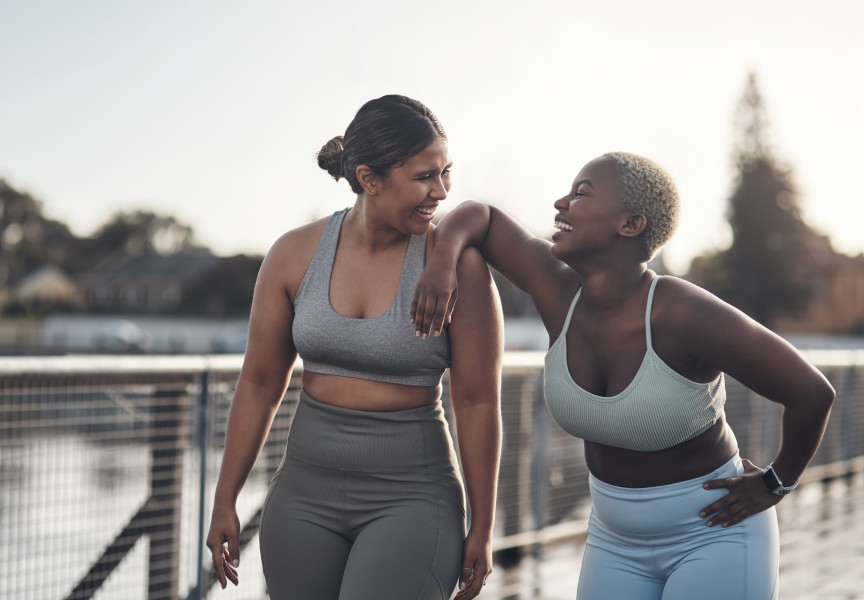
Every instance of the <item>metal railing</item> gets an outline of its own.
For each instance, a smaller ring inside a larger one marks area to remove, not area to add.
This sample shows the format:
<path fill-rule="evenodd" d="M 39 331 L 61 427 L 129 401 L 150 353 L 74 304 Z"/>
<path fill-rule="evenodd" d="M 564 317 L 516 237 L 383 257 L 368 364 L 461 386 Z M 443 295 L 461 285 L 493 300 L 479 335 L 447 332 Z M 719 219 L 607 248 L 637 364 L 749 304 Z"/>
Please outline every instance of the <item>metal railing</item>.
<path fill-rule="evenodd" d="M 227 415 L 242 356 L 205 356 L 17 357 L 0 359 L 0 564 L 0 600 L 115 599 L 198 599 L 208 597 L 215 583 L 203 543 L 220 462 Z M 494 547 L 499 564 L 516 563 L 527 549 L 584 534 L 589 499 L 581 441 L 564 433 L 550 419 L 542 401 L 542 353 L 507 353 L 501 391 L 504 435 Z M 807 353 L 837 388 L 838 396 L 824 441 L 804 479 L 804 485 L 823 485 L 864 471 L 864 351 L 825 351 Z M 270 478 L 279 464 L 299 392 L 299 370 L 294 375 L 265 447 L 237 503 L 243 527 L 241 586 L 219 593 L 218 598 L 261 600 L 266 594 L 256 543 L 257 521 Z M 729 380 L 726 412 L 745 457 L 765 465 L 779 447 L 780 408 Z M 445 377 L 445 412 L 453 426 Z"/>

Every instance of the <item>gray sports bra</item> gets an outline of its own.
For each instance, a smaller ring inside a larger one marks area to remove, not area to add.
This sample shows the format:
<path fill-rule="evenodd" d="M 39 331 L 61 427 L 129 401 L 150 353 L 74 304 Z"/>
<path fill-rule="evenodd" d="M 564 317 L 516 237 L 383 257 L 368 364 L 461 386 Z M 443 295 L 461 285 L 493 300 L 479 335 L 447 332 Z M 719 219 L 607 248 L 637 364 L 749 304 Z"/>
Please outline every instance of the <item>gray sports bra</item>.
<path fill-rule="evenodd" d="M 689 380 L 672 369 L 657 355 L 652 346 L 650 315 L 655 287 L 661 277 L 657 276 L 651 283 L 645 314 L 646 354 L 634 378 L 624 391 L 613 396 L 600 396 L 586 391 L 573 380 L 567 364 L 567 348 L 566 335 L 581 289 L 574 298 L 561 334 L 548 351 L 545 360 L 544 390 L 547 407 L 554 420 L 571 435 L 590 441 L 637 451 L 652 451 L 664 449 L 693 438 L 710 428 L 722 414 L 726 398 L 723 373 L 709 383 L 700 383 Z"/>
<path fill-rule="evenodd" d="M 334 310 L 330 302 L 330 280 L 343 219 L 350 209 L 346 208 L 331 215 L 311 263 L 298 289 L 294 302 L 293 341 L 303 363 L 303 368 L 312 372 L 415 386 L 437 386 L 450 362 L 450 345 L 447 331 L 424 340 L 415 336 L 414 327 L 409 321 L 410 307 L 416 283 L 424 267 L 427 235 L 410 237 L 399 285 L 394 301 L 383 314 L 367 319 L 345 317 Z"/>

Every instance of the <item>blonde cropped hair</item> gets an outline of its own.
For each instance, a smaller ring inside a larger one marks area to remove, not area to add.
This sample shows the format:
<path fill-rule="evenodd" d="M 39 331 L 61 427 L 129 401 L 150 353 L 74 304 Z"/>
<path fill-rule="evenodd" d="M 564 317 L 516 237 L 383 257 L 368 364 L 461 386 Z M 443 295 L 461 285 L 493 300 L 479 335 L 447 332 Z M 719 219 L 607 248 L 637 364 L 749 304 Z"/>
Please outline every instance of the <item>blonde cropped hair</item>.
<path fill-rule="evenodd" d="M 680 213 L 680 198 L 677 186 L 669 173 L 655 162 L 639 155 L 623 152 L 609 152 L 600 157 L 612 161 L 615 166 L 619 180 L 622 203 L 627 212 L 645 215 L 647 223 L 643 236 L 648 259 L 650 260 L 655 254 L 671 237 L 678 225 Z"/>

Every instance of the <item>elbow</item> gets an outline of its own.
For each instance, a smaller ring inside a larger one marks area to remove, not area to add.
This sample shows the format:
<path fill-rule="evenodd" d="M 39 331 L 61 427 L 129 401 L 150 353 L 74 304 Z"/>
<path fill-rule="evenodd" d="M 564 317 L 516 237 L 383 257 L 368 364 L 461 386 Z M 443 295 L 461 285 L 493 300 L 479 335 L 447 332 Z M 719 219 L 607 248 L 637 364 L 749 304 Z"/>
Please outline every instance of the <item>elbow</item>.
<path fill-rule="evenodd" d="M 821 396 L 820 394 L 821 403 L 825 408 L 826 412 L 830 411 L 833 405 L 836 398 L 836 392 L 832 385 L 826 381 Z"/>
<path fill-rule="evenodd" d="M 826 415 L 829 414 L 836 398 L 836 392 L 833 386 L 829 383 L 827 379 L 822 376 L 818 384 L 811 393 L 812 403 L 815 408 Z"/>

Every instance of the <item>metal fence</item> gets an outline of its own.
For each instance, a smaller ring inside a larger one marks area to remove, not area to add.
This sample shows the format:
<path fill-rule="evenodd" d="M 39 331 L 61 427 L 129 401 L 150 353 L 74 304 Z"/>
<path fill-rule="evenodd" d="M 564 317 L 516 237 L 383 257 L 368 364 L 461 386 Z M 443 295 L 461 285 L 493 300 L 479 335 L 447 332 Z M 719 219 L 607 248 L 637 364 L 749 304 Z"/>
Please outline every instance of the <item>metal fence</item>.
<path fill-rule="evenodd" d="M 278 466 L 299 392 L 299 371 L 295 374 L 263 451 L 238 501 L 245 545 L 241 552 L 241 586 L 218 593 L 203 543 L 221 457 L 227 415 L 242 356 L 149 356 L 0 358 L 0 565 L 0 600 L 117 599 L 171 600 L 208 598 L 261 600 L 267 596 L 257 548 L 257 519 L 270 477 Z M 568 436 L 551 421 L 542 402 L 542 353 L 508 353 L 505 358 L 502 405 L 504 435 L 494 547 L 499 564 L 517 563 L 525 549 L 583 534 L 589 501 L 581 441 Z M 804 482 L 827 481 L 861 471 L 864 454 L 864 351 L 827 351 L 807 353 L 837 388 L 838 397 L 824 441 Z M 745 457 L 764 465 L 779 448 L 780 408 L 729 380 L 727 414 Z M 451 423 L 445 376 L 445 409 Z"/>

